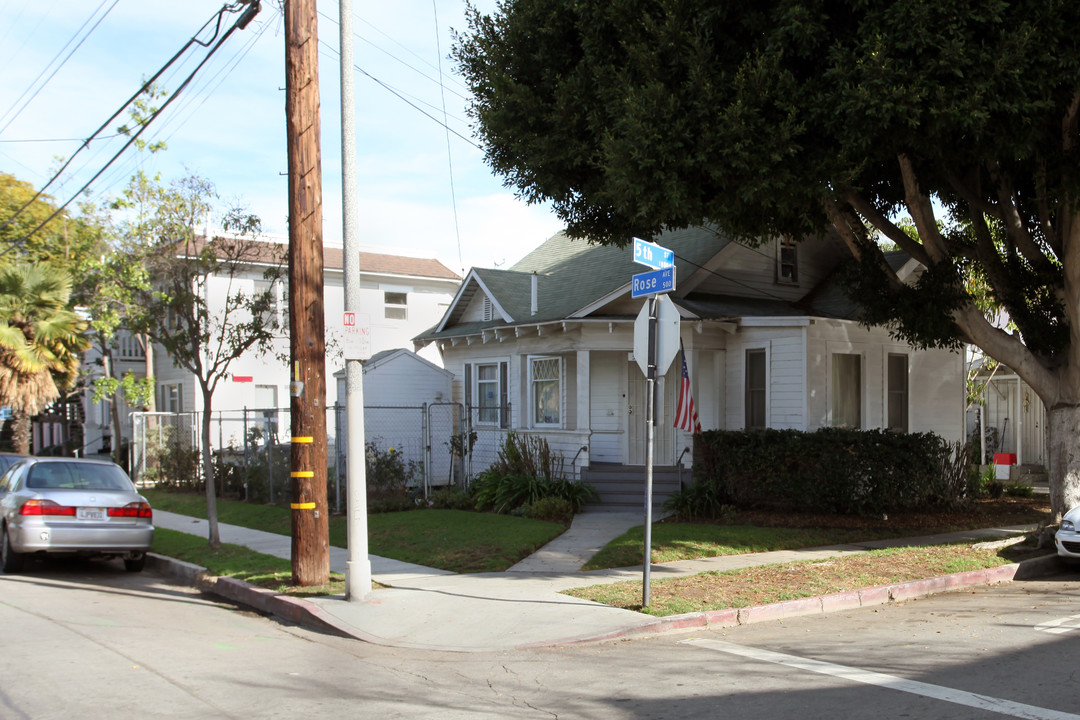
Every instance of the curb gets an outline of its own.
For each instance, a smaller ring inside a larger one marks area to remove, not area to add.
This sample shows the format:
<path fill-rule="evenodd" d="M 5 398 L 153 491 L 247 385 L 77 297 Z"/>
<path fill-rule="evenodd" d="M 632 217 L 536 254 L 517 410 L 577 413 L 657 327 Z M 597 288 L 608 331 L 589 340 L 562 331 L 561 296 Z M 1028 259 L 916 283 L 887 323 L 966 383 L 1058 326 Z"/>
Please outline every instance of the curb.
<path fill-rule="evenodd" d="M 757 606 L 672 615 L 641 624 L 633 624 L 611 632 L 575 636 L 518 645 L 513 649 L 525 649 L 588 644 L 697 629 L 722 629 L 762 622 L 855 609 L 911 600 L 968 588 L 1038 578 L 1060 570 L 1060 561 L 1055 553 L 1016 563 L 984 569 Z M 233 578 L 212 576 L 200 566 L 153 553 L 147 553 L 148 567 L 160 573 L 207 592 L 310 630 L 387 646 L 386 641 L 346 626 L 313 602 L 273 592 Z"/>
<path fill-rule="evenodd" d="M 566 638 L 548 643 L 533 643 L 520 646 L 521 649 L 560 645 L 586 644 L 695 629 L 721 629 L 810 615 L 850 610 L 906 601 L 969 588 L 1037 578 L 1055 573 L 1061 568 L 1057 554 L 1049 554 L 1009 565 L 893 584 L 798 599 L 757 606 L 680 614 L 659 618 L 651 622 L 597 635 Z"/>

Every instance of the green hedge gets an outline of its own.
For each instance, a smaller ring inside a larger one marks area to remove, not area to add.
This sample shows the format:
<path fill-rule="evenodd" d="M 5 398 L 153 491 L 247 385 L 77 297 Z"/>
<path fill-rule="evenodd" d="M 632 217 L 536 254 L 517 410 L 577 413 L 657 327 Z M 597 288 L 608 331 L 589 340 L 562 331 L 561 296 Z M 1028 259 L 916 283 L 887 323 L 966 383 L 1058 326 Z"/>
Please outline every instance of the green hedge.
<path fill-rule="evenodd" d="M 694 482 L 706 484 L 715 500 L 743 508 L 863 515 L 878 515 L 882 513 L 957 507 L 967 501 L 966 457 L 962 445 L 951 445 L 933 433 L 897 433 L 880 430 L 863 431 L 827 428 L 812 432 L 790 430 L 708 431 L 695 436 Z"/>

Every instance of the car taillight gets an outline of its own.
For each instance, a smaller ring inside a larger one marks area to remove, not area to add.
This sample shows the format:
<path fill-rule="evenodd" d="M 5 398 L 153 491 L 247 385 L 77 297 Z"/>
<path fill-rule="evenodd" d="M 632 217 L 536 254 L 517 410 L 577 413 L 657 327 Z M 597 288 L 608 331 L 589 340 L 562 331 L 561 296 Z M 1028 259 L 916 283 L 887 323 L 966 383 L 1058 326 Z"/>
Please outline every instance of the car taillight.
<path fill-rule="evenodd" d="M 76 511 L 75 507 L 63 506 L 53 501 L 45 499 L 32 499 L 25 502 L 20 509 L 20 514 L 26 516 L 30 515 L 37 516 L 76 516 Z"/>
<path fill-rule="evenodd" d="M 116 508 L 108 508 L 107 513 L 109 517 L 130 517 L 152 519 L 152 511 L 150 505 L 145 502 L 132 502 L 122 507 Z"/>

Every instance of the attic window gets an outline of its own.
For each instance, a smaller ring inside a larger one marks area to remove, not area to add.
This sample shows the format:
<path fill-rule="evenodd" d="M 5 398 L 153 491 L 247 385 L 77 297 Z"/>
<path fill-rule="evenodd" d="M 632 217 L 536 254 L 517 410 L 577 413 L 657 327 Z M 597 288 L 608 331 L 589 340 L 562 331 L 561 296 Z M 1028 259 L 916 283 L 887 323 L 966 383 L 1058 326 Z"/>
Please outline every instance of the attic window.
<path fill-rule="evenodd" d="M 777 245 L 777 283 L 796 284 L 798 280 L 797 250 L 795 241 L 789 236 L 784 236 Z"/>
<path fill-rule="evenodd" d="M 483 299 L 482 316 L 483 321 L 487 322 L 492 320 L 494 315 L 493 305 L 489 297 L 485 296 Z"/>

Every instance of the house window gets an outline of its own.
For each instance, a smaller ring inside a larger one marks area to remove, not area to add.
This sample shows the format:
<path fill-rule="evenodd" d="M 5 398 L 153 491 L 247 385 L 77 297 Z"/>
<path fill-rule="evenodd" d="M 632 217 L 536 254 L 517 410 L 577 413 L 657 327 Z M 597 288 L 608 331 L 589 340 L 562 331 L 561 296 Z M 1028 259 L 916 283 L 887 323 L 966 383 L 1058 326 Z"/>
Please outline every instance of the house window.
<path fill-rule="evenodd" d="M 767 358 L 765 349 L 747 349 L 745 355 L 745 428 L 766 428 Z"/>
<path fill-rule="evenodd" d="M 862 429 L 862 403 L 861 390 L 862 382 L 861 355 L 837 353 L 832 355 L 832 387 L 831 392 L 832 426 Z"/>
<path fill-rule="evenodd" d="M 264 293 L 267 297 L 266 311 L 263 315 L 263 322 L 267 325 L 275 324 L 279 327 L 283 327 L 282 299 L 281 294 L 282 283 L 278 281 L 256 280 L 254 284 L 254 299 L 259 299 Z"/>
<path fill-rule="evenodd" d="M 894 354 L 890 353 L 887 358 L 887 426 L 889 430 L 908 433 L 908 356 L 904 354 Z"/>
<path fill-rule="evenodd" d="M 181 384 L 177 383 L 175 384 L 166 384 L 161 386 L 161 410 L 165 412 L 172 412 L 176 413 L 183 412 Z"/>
<path fill-rule="evenodd" d="M 403 292 L 392 292 L 388 291 L 384 293 L 384 317 L 388 319 L 403 320 L 407 319 L 407 293 Z"/>
<path fill-rule="evenodd" d="M 561 387 L 561 359 L 556 357 L 538 357 L 530 359 L 530 373 L 531 395 L 533 407 L 533 426 L 550 425 L 560 425 Z"/>
<path fill-rule="evenodd" d="M 797 247 L 795 241 L 790 237 L 785 236 L 778 244 L 777 267 L 777 283 L 796 284 L 798 281 Z"/>
<path fill-rule="evenodd" d="M 475 380 L 477 417 L 478 422 L 488 424 L 498 424 L 502 427 L 506 427 L 506 393 L 507 365 L 504 361 L 499 363 L 476 364 L 476 382 Z"/>

